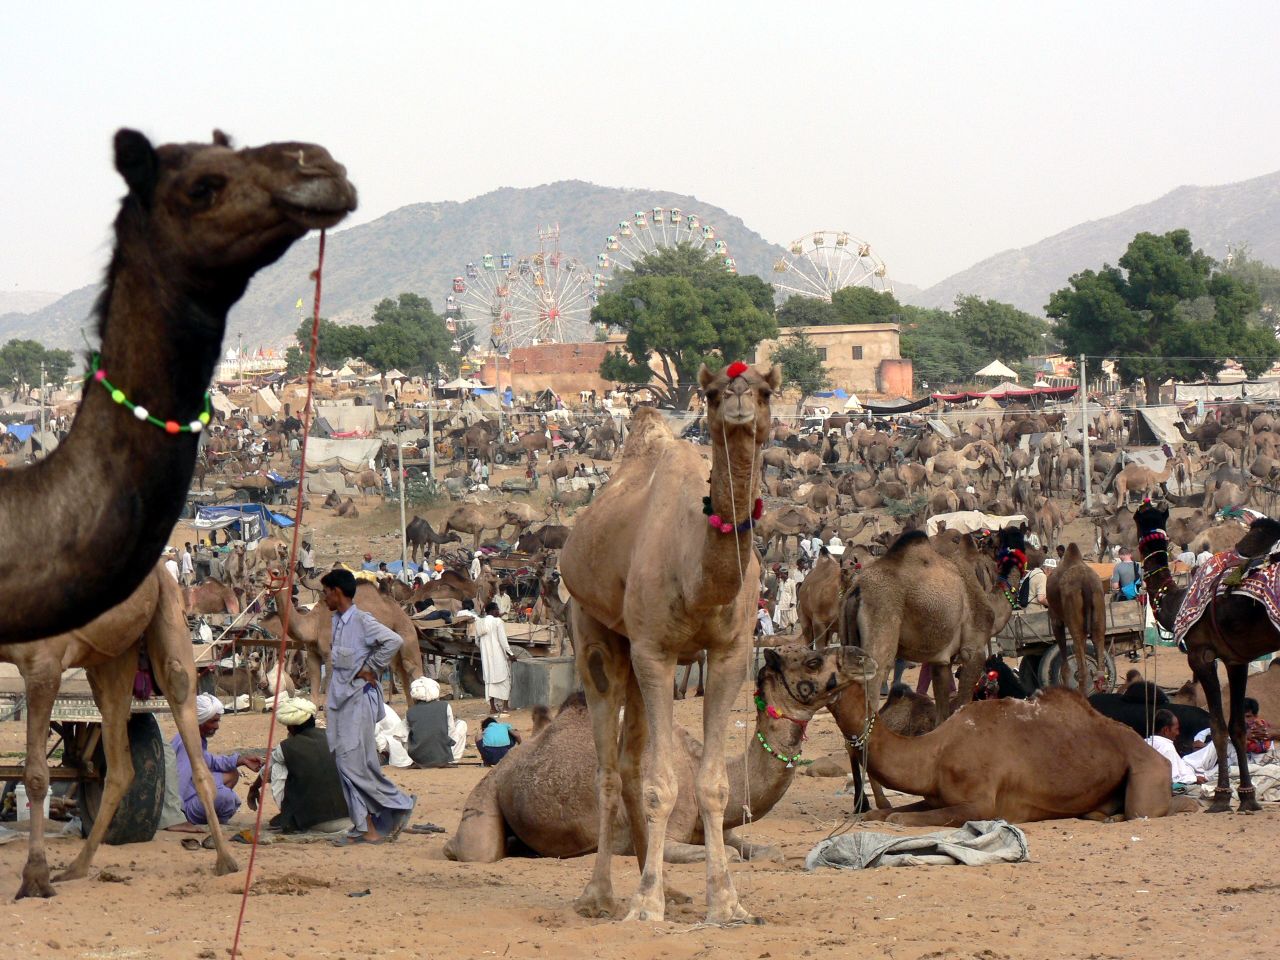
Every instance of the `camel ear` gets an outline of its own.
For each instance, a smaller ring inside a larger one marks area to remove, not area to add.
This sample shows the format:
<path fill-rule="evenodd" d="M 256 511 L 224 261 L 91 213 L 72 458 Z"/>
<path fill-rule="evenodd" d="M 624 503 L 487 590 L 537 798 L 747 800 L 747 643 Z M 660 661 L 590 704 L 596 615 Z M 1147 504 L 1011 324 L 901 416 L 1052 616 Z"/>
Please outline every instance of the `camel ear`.
<path fill-rule="evenodd" d="M 232 144 L 230 136 L 220 129 L 214 129 L 212 136 L 212 141 L 214 145 L 231 148 Z"/>
<path fill-rule="evenodd" d="M 155 150 L 146 136 L 137 131 L 125 128 L 117 131 L 114 140 L 115 166 L 129 187 L 131 193 L 149 207 L 157 178 L 158 160 Z"/>
<path fill-rule="evenodd" d="M 771 366 L 768 372 L 762 375 L 766 383 L 772 392 L 777 392 L 781 385 L 782 370 L 780 366 L 775 364 Z"/>
<path fill-rule="evenodd" d="M 783 673 L 783 665 L 782 660 L 778 653 L 772 648 L 764 648 L 764 664 L 770 669 L 778 673 Z"/>
<path fill-rule="evenodd" d="M 705 392 L 715 379 L 716 375 L 703 362 L 698 374 L 698 378 L 701 389 Z"/>

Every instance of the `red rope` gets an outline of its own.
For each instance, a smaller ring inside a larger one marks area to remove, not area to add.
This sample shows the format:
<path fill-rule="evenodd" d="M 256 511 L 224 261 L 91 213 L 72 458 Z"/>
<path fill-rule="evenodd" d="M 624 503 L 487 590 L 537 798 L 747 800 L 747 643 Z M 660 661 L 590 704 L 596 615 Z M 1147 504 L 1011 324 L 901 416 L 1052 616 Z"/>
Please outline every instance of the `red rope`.
<path fill-rule="evenodd" d="M 320 230 L 317 267 L 312 275 L 315 285 L 306 396 L 302 419 L 303 423 L 297 496 L 292 545 L 283 591 L 284 603 L 279 612 L 281 619 L 281 637 L 279 642 L 275 684 L 277 707 L 289 639 L 289 619 L 293 608 L 292 591 L 300 540 L 305 489 L 305 471 L 308 438 L 312 421 L 313 411 L 312 401 L 316 375 L 323 265 L 327 232 Z M 240 957 L 239 945 L 258 848 L 265 797 L 260 797 L 253 831 L 251 848 L 231 952 L 232 959 Z M 276 709 L 271 711 L 266 752 L 268 764 L 273 749 L 276 726 Z M 312 691 L 313 698 L 318 691 Z"/>

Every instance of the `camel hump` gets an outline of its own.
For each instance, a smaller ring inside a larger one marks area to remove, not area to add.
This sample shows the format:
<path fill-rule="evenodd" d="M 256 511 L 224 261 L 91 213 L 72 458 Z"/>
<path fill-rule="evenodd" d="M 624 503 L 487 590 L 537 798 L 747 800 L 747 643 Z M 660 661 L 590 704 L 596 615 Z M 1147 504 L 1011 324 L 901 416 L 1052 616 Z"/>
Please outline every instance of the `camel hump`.
<path fill-rule="evenodd" d="M 1083 557 L 1079 548 L 1075 542 L 1070 542 L 1066 548 L 1063 559 L 1063 563 L 1072 562 L 1083 562 Z"/>
<path fill-rule="evenodd" d="M 652 407 L 641 407 L 633 414 L 627 439 L 624 445 L 622 460 L 643 457 L 656 450 L 660 445 L 672 441 L 673 437 L 670 431 L 658 410 Z"/>

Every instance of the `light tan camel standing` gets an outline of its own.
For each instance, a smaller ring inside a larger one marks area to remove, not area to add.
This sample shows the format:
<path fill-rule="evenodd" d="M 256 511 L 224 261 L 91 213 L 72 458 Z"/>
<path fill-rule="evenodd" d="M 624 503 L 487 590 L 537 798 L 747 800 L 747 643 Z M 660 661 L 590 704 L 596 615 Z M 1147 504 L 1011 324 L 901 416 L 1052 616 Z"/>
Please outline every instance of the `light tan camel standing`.
<path fill-rule="evenodd" d="M 409 705 L 408 689 L 413 680 L 424 675 L 422 659 L 416 628 L 406 612 L 390 597 L 379 592 L 377 586 L 366 581 L 358 581 L 354 604 L 400 636 L 404 642 L 392 661 L 392 667 Z M 289 618 L 289 638 L 301 645 L 306 655 L 311 698 L 319 707 L 325 704 L 325 690 L 321 685 L 321 665 L 329 667 L 332 641 L 332 614 L 320 603 L 308 613 L 294 605 Z M 276 611 L 261 619 L 260 626 L 278 638 L 282 632 L 280 605 L 286 602 L 282 585 L 272 594 Z M 284 584 L 284 571 L 279 568 L 269 570 L 269 583 Z"/>
<path fill-rule="evenodd" d="M 1102 716 L 1078 692 L 1056 687 L 1038 693 L 1032 700 L 998 699 L 973 702 L 930 732 L 915 737 L 896 734 L 885 724 L 872 724 L 866 692 L 856 683 L 850 685 L 831 708 L 844 737 L 866 742 L 868 772 L 877 782 L 924 799 L 904 807 L 877 810 L 864 815 L 867 820 L 884 820 L 908 826 L 960 826 L 970 820 L 1004 819 L 1014 823 L 1072 817 L 1105 820 L 1157 817 L 1199 809 L 1192 798 L 1170 798 L 1170 764 L 1130 728 Z"/>
<path fill-rule="evenodd" d="M 828 554 L 820 557 L 797 591 L 797 609 L 801 631 L 801 643 L 825 647 L 833 633 L 838 633 L 841 605 L 845 590 L 851 582 L 851 571 L 843 569 L 840 562 Z"/>
<path fill-rule="evenodd" d="M 447 858 L 464 862 L 493 862 L 506 857 L 508 834 L 543 857 L 583 856 L 596 850 L 599 810 L 595 784 L 596 758 L 590 744 L 590 720 L 584 703 L 576 695 L 566 702 L 550 725 L 537 738 L 513 749 L 472 791 L 465 802 L 458 828 L 444 848 Z M 792 780 L 810 761 L 800 760 L 805 726 L 824 705 L 832 702 L 852 679 L 867 682 L 875 670 L 869 658 L 847 648 L 831 647 L 818 651 L 794 645 L 765 649 L 765 666 L 758 672 L 756 723 L 744 753 L 728 761 L 729 796 L 724 823 L 724 842 L 747 859 L 778 856 L 776 849 L 756 847 L 732 832 L 744 822 L 747 809 L 758 822 L 780 801 Z M 694 785 L 703 745 L 682 728 L 677 728 L 675 770 L 678 782 L 677 801 L 667 827 L 664 859 L 669 863 L 697 862 L 704 858 L 702 827 Z M 620 811 L 614 834 L 616 854 L 634 855 L 625 811 Z"/>
<path fill-rule="evenodd" d="M 151 575 L 121 604 L 77 630 L 32 643 L 0 645 L 0 661 L 14 663 L 22 676 L 27 704 L 27 745 L 24 779 L 31 805 L 29 852 L 17 898 L 54 896 L 45 851 L 43 802 L 49 788 L 47 753 L 52 710 L 64 669 L 84 667 L 102 719 L 102 741 L 106 762 L 106 777 L 100 806 L 90 834 L 74 862 L 54 878 L 55 882 L 83 878 L 134 775 L 128 736 L 128 724 L 140 652 L 146 652 L 158 686 L 164 691 L 191 761 L 194 784 L 206 810 L 214 810 L 215 784 L 205 763 L 195 710 L 196 672 L 180 587 L 162 566 L 155 566 Z M 208 825 L 217 850 L 216 871 L 220 876 L 238 869 L 214 816 Z"/>
<path fill-rule="evenodd" d="M 233 151 L 224 134 L 215 133 L 211 144 L 172 144 L 155 147 L 138 131 L 119 130 L 114 139 L 115 166 L 129 187 L 115 223 L 115 249 L 95 311 L 101 342 L 97 367 L 104 379 L 87 383 L 70 433 L 48 457 L 29 468 L 0 470 L 0 582 L 5 601 L 0 643 L 28 642 L 77 628 L 124 601 L 149 573 L 185 503 L 200 439 L 189 426 L 205 410 L 205 390 L 220 356 L 226 316 L 256 271 L 273 262 L 310 229 L 334 225 L 356 206 L 356 194 L 341 168 L 320 145 L 287 142 Z M 80 558 L 111 544 L 111 563 L 84 564 Z M 31 564 L 30 544 L 47 546 L 48 562 Z M 136 407 L 133 412 L 115 401 L 108 383 Z M 135 418 L 138 413 L 159 418 L 159 424 Z M 173 422 L 180 432 L 168 433 L 165 422 Z"/>
<path fill-rule="evenodd" d="M 770 431 L 770 400 L 782 380 L 778 366 L 764 373 L 738 362 L 716 374 L 700 369 L 712 455 L 707 516 L 702 507 L 708 466 L 693 445 L 676 440 L 654 408 L 638 410 L 613 477 L 577 521 L 560 558 L 562 580 L 569 592 L 576 661 L 589 705 L 598 766 L 599 812 L 597 855 L 591 879 L 575 906 L 588 916 L 615 915 L 611 870 L 618 802 L 624 800 L 642 875 L 627 918 L 654 921 L 664 919 L 663 851 L 667 824 L 675 802 L 673 691 L 676 666 L 706 652 L 708 667 L 703 716 L 703 755 L 694 783 L 706 844 L 707 922 L 726 923 L 750 919 L 734 890 L 723 839 L 724 812 L 728 794 L 725 754 L 728 715 L 747 673 L 761 572 L 750 532 L 762 470 L 761 451 Z M 620 748 L 620 709 L 626 707 Z"/>
<path fill-rule="evenodd" d="M 1128 505 L 1130 493 L 1138 493 L 1140 498 L 1150 496 L 1173 475 L 1173 458 L 1168 458 L 1161 472 L 1154 471 L 1147 467 L 1136 464 L 1128 464 L 1117 474 L 1114 481 L 1115 501 L 1117 505 Z"/>
<path fill-rule="evenodd" d="M 499 535 L 503 527 L 508 521 L 504 513 L 489 505 L 463 503 L 455 507 L 447 516 L 441 529 L 442 534 L 447 535 L 453 532 L 468 533 L 473 536 L 473 550 L 478 550 L 484 530 L 492 530 Z"/>
<path fill-rule="evenodd" d="M 1067 546 L 1063 559 L 1048 575 L 1045 587 L 1051 627 L 1058 648 L 1064 685 L 1068 676 L 1066 635 L 1070 633 L 1075 658 L 1077 689 L 1086 694 L 1092 691 L 1090 662 L 1087 653 L 1087 644 L 1092 643 L 1100 663 L 1105 654 L 1106 630 L 1105 592 L 1101 579 L 1085 562 L 1077 545 L 1073 542 Z"/>

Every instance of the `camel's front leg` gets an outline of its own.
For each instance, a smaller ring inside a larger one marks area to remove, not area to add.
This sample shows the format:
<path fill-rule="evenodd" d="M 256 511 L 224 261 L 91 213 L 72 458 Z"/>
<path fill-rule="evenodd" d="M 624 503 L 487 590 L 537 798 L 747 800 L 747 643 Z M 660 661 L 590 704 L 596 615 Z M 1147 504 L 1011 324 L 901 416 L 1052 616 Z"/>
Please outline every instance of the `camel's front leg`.
<path fill-rule="evenodd" d="M 1239 804 L 1237 809 L 1241 812 L 1257 812 L 1262 809 L 1256 800 L 1256 790 L 1252 784 L 1247 751 L 1247 731 L 1244 716 L 1244 701 L 1247 679 L 1247 664 L 1227 666 L 1227 671 L 1230 699 L 1230 716 L 1228 731 L 1232 745 L 1234 746 L 1240 773 L 1238 792 Z"/>
<path fill-rule="evenodd" d="M 668 692 L 672 689 L 676 667 L 674 658 L 663 658 L 660 652 L 636 655 L 644 645 L 633 639 L 631 648 L 633 680 L 627 699 L 627 727 L 633 729 L 637 712 L 644 721 L 643 757 L 637 793 L 634 772 L 626 788 L 633 835 L 642 867 L 640 885 L 632 901 L 626 920 L 659 921 L 665 920 L 665 899 L 663 859 L 667 825 L 678 795 L 678 785 L 673 762 L 673 700 Z M 633 772 L 640 738 L 633 734 L 625 737 L 626 763 Z M 636 823 L 643 820 L 643 838 Z"/>
<path fill-rule="evenodd" d="M 748 628 L 742 635 L 742 641 L 724 650 L 709 652 L 703 721 L 705 742 L 701 764 L 696 777 L 696 788 L 706 846 L 707 922 L 721 924 L 752 920 L 751 915 L 741 906 L 729 872 L 724 837 L 724 812 L 728 797 L 728 782 L 725 759 L 725 744 L 728 716 L 744 680 L 751 647 Z"/>
<path fill-rule="evenodd" d="M 24 767 L 24 779 L 31 813 L 28 858 L 23 870 L 22 881 L 15 899 L 30 897 L 48 898 L 56 895 L 50 880 L 45 850 L 45 830 L 44 801 L 49 789 L 48 763 L 46 754 L 52 708 L 60 683 L 60 664 L 55 660 L 51 663 L 40 663 L 25 673 L 23 679 L 28 708 L 27 725 L 27 746 Z"/>
<path fill-rule="evenodd" d="M 1204 693 L 1210 718 L 1211 736 L 1219 762 L 1218 767 L 1219 773 L 1213 803 L 1207 808 L 1206 813 L 1230 812 L 1231 792 L 1228 763 L 1221 760 L 1227 757 L 1227 733 L 1222 701 L 1221 689 L 1216 670 L 1216 660 L 1211 649 L 1198 649 L 1188 655 L 1188 661 Z M 1192 630 L 1209 629 L 1202 621 Z"/>
<path fill-rule="evenodd" d="M 309 685 L 312 700 L 320 707 L 324 707 L 324 692 L 321 686 L 321 666 L 322 662 L 320 653 L 314 647 L 308 646 L 305 652 Z"/>
<path fill-rule="evenodd" d="M 571 601 L 569 613 L 577 643 L 575 660 L 587 701 L 597 758 L 598 825 L 596 857 L 591 878 L 574 905 L 576 912 L 586 917 L 613 917 L 619 907 L 612 893 L 611 862 L 615 846 L 614 835 L 622 789 L 618 765 L 619 751 L 619 714 L 626 691 L 629 672 L 626 652 L 622 639 L 582 611 L 576 601 Z"/>
<path fill-rule="evenodd" d="M 132 695 L 132 685 L 137 665 L 137 650 L 131 646 L 123 653 L 105 664 L 88 668 L 87 673 L 98 709 L 102 716 L 102 742 L 107 768 L 102 797 L 93 827 L 79 854 L 68 868 L 54 878 L 56 882 L 83 878 L 109 827 L 120 802 L 133 779 L 134 771 L 128 736 L 128 725 Z"/>

